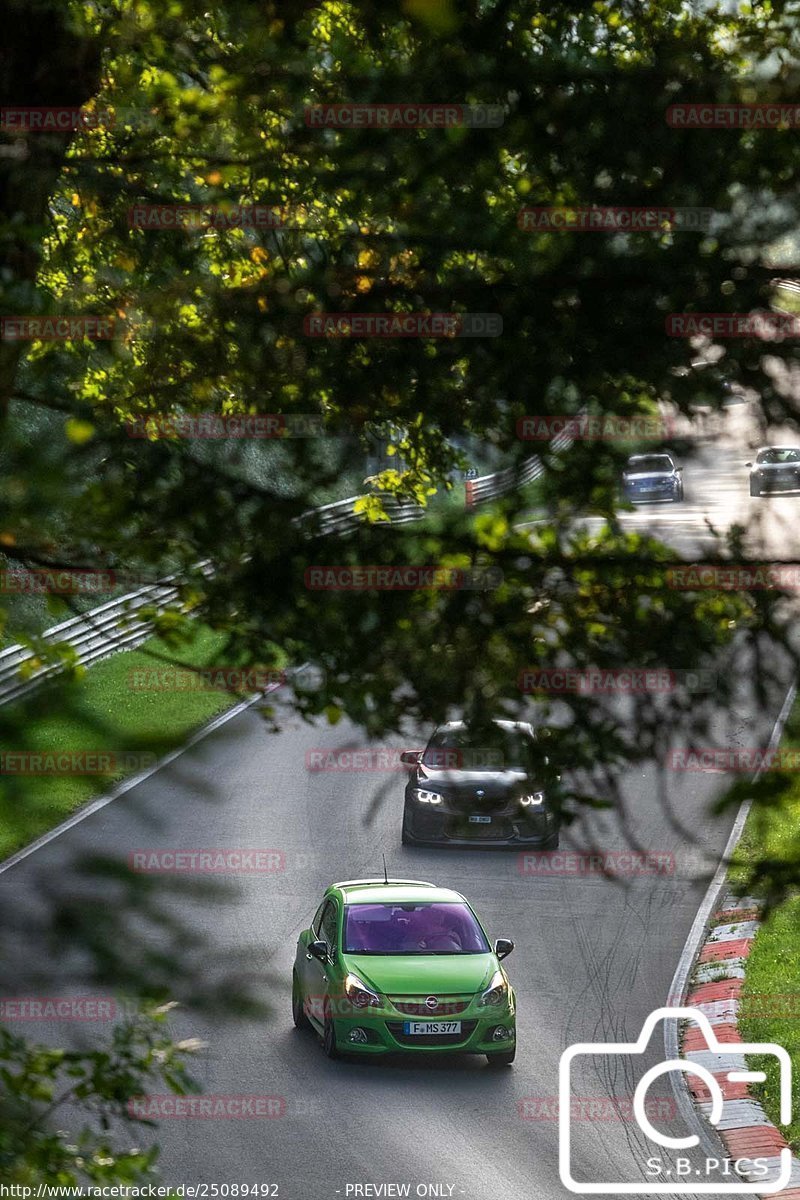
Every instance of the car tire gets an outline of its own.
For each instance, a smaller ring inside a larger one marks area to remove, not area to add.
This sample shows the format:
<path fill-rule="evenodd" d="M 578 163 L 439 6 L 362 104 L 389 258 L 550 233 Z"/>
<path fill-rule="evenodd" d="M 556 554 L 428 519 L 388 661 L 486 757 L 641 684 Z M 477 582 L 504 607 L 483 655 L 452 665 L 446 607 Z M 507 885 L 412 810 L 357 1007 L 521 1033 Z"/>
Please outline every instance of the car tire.
<path fill-rule="evenodd" d="M 405 810 L 404 812 L 401 830 L 401 843 L 405 846 L 412 845 L 413 843 L 407 824 Z"/>
<path fill-rule="evenodd" d="M 512 1065 L 515 1059 L 516 1045 L 511 1050 L 499 1052 L 487 1053 L 486 1056 L 489 1067 L 494 1068 L 500 1068 Z"/>
<path fill-rule="evenodd" d="M 540 849 L 544 851 L 548 851 L 558 849 L 560 841 L 560 830 L 557 829 L 542 843 Z"/>
<path fill-rule="evenodd" d="M 334 1060 L 339 1057 L 339 1053 L 336 1042 L 335 1026 L 328 1006 L 326 1006 L 324 1014 L 323 1025 L 323 1034 L 322 1038 L 323 1050 L 327 1058 Z"/>
<path fill-rule="evenodd" d="M 292 982 L 292 1016 L 294 1025 L 298 1029 L 305 1029 L 310 1027 L 310 1023 L 304 1010 L 301 996 L 299 980 L 297 973 L 293 971 Z"/>
<path fill-rule="evenodd" d="M 751 497 L 759 497 L 761 494 L 761 489 L 759 484 L 755 481 L 751 479 L 749 489 Z"/>

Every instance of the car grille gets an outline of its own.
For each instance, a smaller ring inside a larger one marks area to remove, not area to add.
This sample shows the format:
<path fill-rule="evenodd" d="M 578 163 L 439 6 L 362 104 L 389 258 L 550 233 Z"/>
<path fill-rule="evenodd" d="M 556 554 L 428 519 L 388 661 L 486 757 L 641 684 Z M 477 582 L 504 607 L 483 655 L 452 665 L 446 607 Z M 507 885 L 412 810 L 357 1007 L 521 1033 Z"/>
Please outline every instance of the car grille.
<path fill-rule="evenodd" d="M 473 791 L 464 791 L 453 791 L 447 798 L 448 805 L 453 811 L 467 815 L 471 813 L 480 813 L 484 814 L 501 813 L 508 807 L 510 800 L 508 792 L 498 796 L 486 795 L 479 797 Z"/>
<path fill-rule="evenodd" d="M 469 1000 L 459 1000 L 440 997 L 438 1006 L 434 1009 L 429 1008 L 424 1001 L 409 1002 L 392 999 L 392 1003 L 397 1010 L 408 1015 L 420 1015 L 432 1020 L 462 1012 L 469 1006 Z"/>
<path fill-rule="evenodd" d="M 421 1048 L 451 1045 L 457 1045 L 467 1041 L 474 1031 L 477 1025 L 477 1021 L 462 1021 L 462 1032 L 455 1034 L 421 1035 L 408 1035 L 403 1032 L 403 1022 L 387 1022 L 387 1028 L 395 1040 L 403 1045 Z"/>

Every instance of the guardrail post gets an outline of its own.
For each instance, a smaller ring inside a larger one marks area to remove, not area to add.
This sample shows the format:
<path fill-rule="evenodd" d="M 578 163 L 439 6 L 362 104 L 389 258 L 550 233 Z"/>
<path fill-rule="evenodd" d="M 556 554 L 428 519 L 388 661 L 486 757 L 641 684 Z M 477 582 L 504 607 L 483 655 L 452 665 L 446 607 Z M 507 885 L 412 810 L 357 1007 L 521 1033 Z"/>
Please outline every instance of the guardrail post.
<path fill-rule="evenodd" d="M 465 505 L 467 509 L 475 508 L 475 503 L 473 486 L 473 482 L 468 479 L 465 483 Z"/>

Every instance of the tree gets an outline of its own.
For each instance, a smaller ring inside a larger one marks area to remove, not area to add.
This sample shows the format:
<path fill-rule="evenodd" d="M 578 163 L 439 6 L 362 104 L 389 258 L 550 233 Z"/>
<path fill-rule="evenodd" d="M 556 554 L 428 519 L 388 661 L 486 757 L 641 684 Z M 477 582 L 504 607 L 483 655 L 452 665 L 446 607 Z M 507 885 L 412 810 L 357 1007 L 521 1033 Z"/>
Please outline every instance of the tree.
<path fill-rule="evenodd" d="M 712 6 L 697 13 L 672 0 L 653 4 L 550 5 L 522 0 L 483 5 L 414 0 L 405 7 L 252 3 L 97 5 L 83 23 L 88 59 L 103 45 L 102 82 L 82 71 L 72 96 L 116 113 L 115 125 L 74 139 L 38 190 L 50 194 L 49 228 L 42 239 L 39 206 L 3 210 L 28 250 L 7 303 L 115 319 L 112 341 L 33 344 L 20 366 L 6 422 L 1 542 L 9 562 L 181 571 L 211 626 L 226 632 L 239 662 L 312 661 L 324 667 L 324 686 L 296 698 L 300 712 L 350 716 L 372 734 L 453 713 L 523 712 L 520 671 L 567 659 L 578 667 L 715 665 L 720 679 L 743 642 L 783 638 L 771 598 L 682 591 L 667 586 L 668 550 L 622 529 L 614 514 L 622 444 L 577 442 L 564 454 L 544 444 L 544 493 L 553 521 L 534 536 L 518 528 L 518 496 L 475 515 L 434 506 L 461 460 L 454 438 L 483 438 L 515 465 L 531 454 L 516 425 L 525 414 L 652 414 L 665 398 L 686 413 L 694 403 L 719 405 L 725 382 L 757 385 L 771 421 L 788 416 L 792 406 L 757 337 L 726 343 L 723 356 L 696 364 L 688 341 L 664 335 L 667 315 L 687 311 L 747 312 L 769 304 L 782 266 L 770 250 L 797 222 L 791 140 L 777 131 L 676 129 L 665 118 L 669 105 L 701 98 L 716 104 L 758 95 L 789 104 L 796 89 L 795 4 L 773 4 L 732 16 Z M 551 756 L 585 771 L 571 803 L 615 803 L 618 767 L 660 752 L 671 734 L 701 735 L 712 705 L 673 694 L 662 703 L 643 695 L 625 725 L 592 698 L 568 697 L 573 724 L 553 737 Z M 325 538 L 298 520 L 346 460 L 353 440 L 388 436 L 399 466 L 372 479 L 368 521 L 357 537 Z M 717 215 L 709 232 L 555 233 L 519 228 L 522 207 L 585 204 L 712 208 Z M 131 437 L 127 421 L 206 412 L 321 419 L 326 436 L 217 447 L 169 436 Z M 315 591 L 305 585 L 309 565 L 422 564 L 501 570 L 503 583 L 483 590 Z M 502 319 L 502 336 L 385 339 L 308 335 L 307 317 L 328 313 L 490 313 Z M 309 107 L 349 103 L 500 106 L 501 125 L 338 129 L 316 124 Z M 128 215 L 135 205 L 216 205 L 210 228 L 152 228 Z M 430 522 L 394 529 L 379 502 L 384 493 L 432 504 Z M 281 221 L 248 230 L 230 225 L 231 204 L 282 210 Z M 601 535 L 575 532 L 575 511 L 608 518 Z M 70 35 L 66 17 L 49 28 L 55 62 Z M 773 366 L 794 358 L 789 342 L 770 343 Z M 37 419 L 51 432 L 45 447 L 30 436 Z M 24 288 L 41 256 L 36 293 Z M 11 348 L 6 379 L 20 352 Z"/>

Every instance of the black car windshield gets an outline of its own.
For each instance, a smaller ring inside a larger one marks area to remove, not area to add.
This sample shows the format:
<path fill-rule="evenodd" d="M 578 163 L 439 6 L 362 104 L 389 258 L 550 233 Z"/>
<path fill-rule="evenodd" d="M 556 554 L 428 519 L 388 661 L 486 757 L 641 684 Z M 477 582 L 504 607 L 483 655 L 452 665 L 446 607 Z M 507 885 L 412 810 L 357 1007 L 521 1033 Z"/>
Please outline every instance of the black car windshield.
<path fill-rule="evenodd" d="M 490 949 L 483 931 L 468 906 L 462 903 L 433 902 L 425 904 L 415 903 L 370 903 L 345 906 L 344 952 L 349 953 L 384 955 L 465 954 L 487 953 Z"/>
<path fill-rule="evenodd" d="M 674 469 L 674 465 L 671 459 L 665 455 L 647 455 L 629 459 L 626 470 L 630 473 L 653 472 L 670 472 Z"/>
<path fill-rule="evenodd" d="M 518 729 L 507 729 L 501 726 L 494 726 L 484 733 L 466 728 L 436 730 L 421 758 L 422 765 L 431 769 L 476 771 L 529 770 L 533 768 L 533 742 L 530 735 Z"/>
<path fill-rule="evenodd" d="M 792 448 L 780 449 L 776 448 L 760 451 L 757 457 L 757 463 L 762 464 L 774 465 L 776 464 L 800 462 L 800 449 L 792 449 Z"/>

